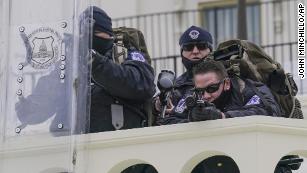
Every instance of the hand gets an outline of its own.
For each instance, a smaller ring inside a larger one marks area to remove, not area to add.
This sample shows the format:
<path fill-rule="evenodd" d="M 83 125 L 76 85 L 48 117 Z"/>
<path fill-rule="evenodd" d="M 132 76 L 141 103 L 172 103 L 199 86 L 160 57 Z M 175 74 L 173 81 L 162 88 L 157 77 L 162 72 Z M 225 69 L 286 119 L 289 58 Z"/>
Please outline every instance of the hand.
<path fill-rule="evenodd" d="M 173 116 L 170 116 L 165 118 L 157 117 L 157 119 L 156 124 L 159 125 L 164 125 L 175 124 L 184 123 L 188 123 L 189 121 L 188 119 L 184 119 Z"/>
<path fill-rule="evenodd" d="M 169 99 L 168 98 L 167 107 L 165 113 L 168 114 L 170 114 L 174 108 L 174 105 L 173 105 L 171 100 Z M 154 103 L 155 101 L 155 107 L 156 111 L 161 112 L 161 103 L 159 97 L 156 97 Z"/>
<path fill-rule="evenodd" d="M 110 58 L 108 56 L 102 55 L 95 50 L 93 49 L 91 49 L 91 54 L 93 59 L 96 59 L 100 61 L 106 61 Z"/>
<path fill-rule="evenodd" d="M 191 113 L 191 117 L 192 121 L 201 121 L 212 120 L 226 118 L 224 117 L 222 112 L 215 108 L 215 106 L 206 106 L 206 104 L 197 104 L 193 109 L 192 107 Z"/>

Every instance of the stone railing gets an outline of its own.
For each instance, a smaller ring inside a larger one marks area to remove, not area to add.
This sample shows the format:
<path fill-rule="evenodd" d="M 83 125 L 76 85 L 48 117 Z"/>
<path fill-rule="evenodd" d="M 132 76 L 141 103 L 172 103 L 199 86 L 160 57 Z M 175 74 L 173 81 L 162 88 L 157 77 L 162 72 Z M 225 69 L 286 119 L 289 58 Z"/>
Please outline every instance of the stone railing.
<path fill-rule="evenodd" d="M 149 164 L 156 168 L 159 173 L 189 173 L 198 163 L 207 158 L 216 155 L 225 155 L 231 157 L 235 162 L 239 168 L 241 173 L 273 173 L 277 163 L 282 156 L 290 154 L 298 154 L 303 157 L 307 157 L 307 120 L 301 120 L 258 116 L 247 117 L 201 122 L 135 129 L 101 133 L 63 137 L 39 136 L 7 138 L 2 142 L 0 156 L 0 172 L 7 173 L 17 173 L 21 172 L 42 173 L 74 172 L 91 173 L 119 173 L 126 168 L 132 165 L 143 163 Z"/>
<path fill-rule="evenodd" d="M 305 120 L 307 117 L 307 95 L 301 95 L 297 97 L 299 100 L 301 104 L 303 113 L 305 116 Z"/>

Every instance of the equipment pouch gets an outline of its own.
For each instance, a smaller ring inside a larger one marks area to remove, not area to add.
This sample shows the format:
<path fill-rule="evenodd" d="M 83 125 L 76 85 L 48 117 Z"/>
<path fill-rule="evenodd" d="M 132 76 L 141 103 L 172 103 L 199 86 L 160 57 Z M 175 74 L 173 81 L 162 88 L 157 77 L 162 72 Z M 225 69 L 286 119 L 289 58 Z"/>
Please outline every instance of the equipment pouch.
<path fill-rule="evenodd" d="M 114 104 L 112 104 L 111 107 L 112 123 L 112 124 L 116 130 L 118 130 L 122 128 L 124 124 L 124 120 L 123 107 L 122 105 Z"/>

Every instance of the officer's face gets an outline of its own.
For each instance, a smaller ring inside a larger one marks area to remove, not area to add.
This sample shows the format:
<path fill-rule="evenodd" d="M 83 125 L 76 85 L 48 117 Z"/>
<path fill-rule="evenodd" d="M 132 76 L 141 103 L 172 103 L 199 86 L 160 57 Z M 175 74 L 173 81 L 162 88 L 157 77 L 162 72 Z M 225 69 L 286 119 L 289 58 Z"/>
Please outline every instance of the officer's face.
<path fill-rule="evenodd" d="M 196 45 L 199 43 L 190 43 L 192 44 L 184 45 L 183 48 L 182 56 L 192 61 L 197 61 L 206 57 L 207 57 L 210 52 L 210 49 L 207 47 L 199 45 Z"/>
<path fill-rule="evenodd" d="M 96 50 L 98 52 L 103 55 L 110 50 L 112 50 L 113 45 L 114 41 L 113 37 L 110 35 L 104 32 L 94 30 L 94 36 L 92 42 L 92 48 Z"/>
<path fill-rule="evenodd" d="M 108 34 L 107 33 L 96 30 L 95 29 L 94 34 L 95 36 L 106 39 L 111 39 L 112 37 Z"/>
<path fill-rule="evenodd" d="M 204 89 L 203 98 L 205 100 L 209 102 L 212 102 L 220 96 L 223 90 L 225 91 L 230 89 L 230 81 L 228 78 L 224 79 L 220 79 L 220 78 L 216 73 L 212 72 L 207 72 L 209 73 L 199 74 L 195 75 L 194 77 L 195 87 Z"/>

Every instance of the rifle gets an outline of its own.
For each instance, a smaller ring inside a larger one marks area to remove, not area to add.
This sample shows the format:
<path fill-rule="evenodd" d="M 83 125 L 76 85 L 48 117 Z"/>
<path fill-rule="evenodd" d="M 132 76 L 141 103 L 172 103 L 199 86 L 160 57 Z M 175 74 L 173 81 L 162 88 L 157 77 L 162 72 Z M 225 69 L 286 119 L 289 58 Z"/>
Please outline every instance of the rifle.
<path fill-rule="evenodd" d="M 157 85 L 161 93 L 160 93 L 159 97 L 161 104 L 161 117 L 164 118 L 165 116 L 165 112 L 167 107 L 167 103 L 168 101 L 174 86 L 175 74 L 174 72 L 167 70 L 163 70 L 159 73 L 158 78 Z"/>

